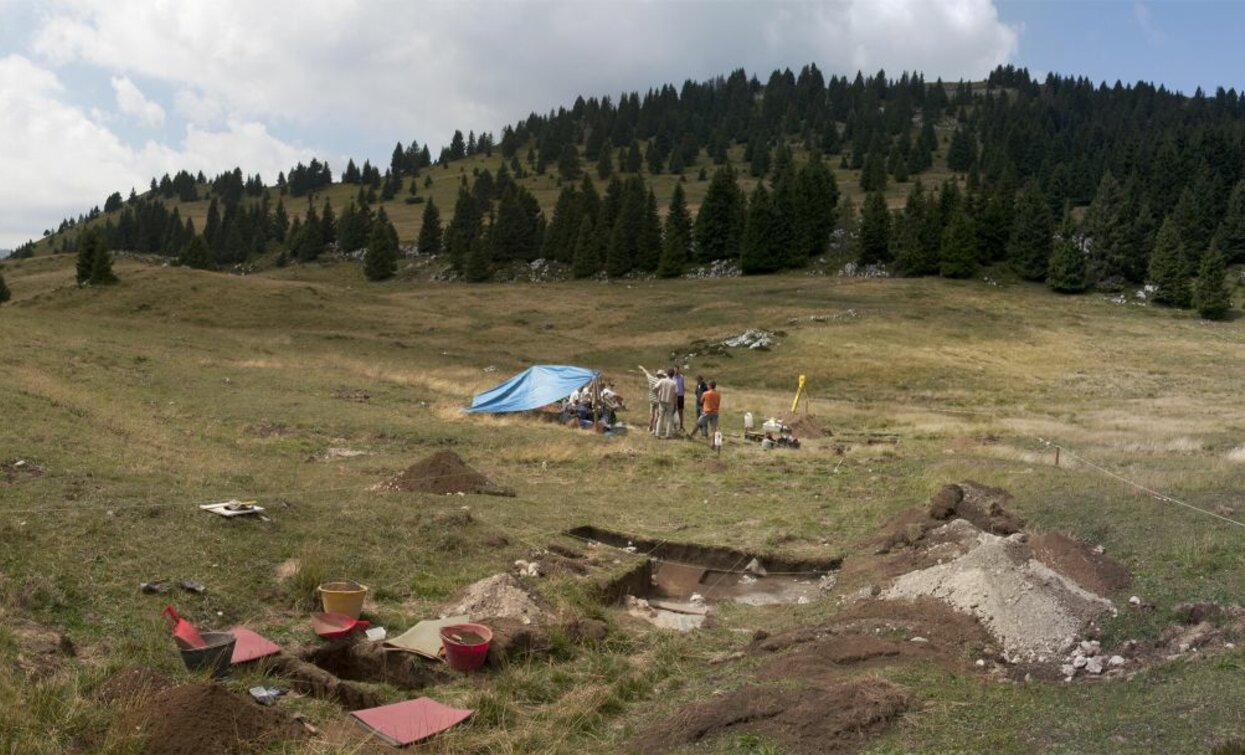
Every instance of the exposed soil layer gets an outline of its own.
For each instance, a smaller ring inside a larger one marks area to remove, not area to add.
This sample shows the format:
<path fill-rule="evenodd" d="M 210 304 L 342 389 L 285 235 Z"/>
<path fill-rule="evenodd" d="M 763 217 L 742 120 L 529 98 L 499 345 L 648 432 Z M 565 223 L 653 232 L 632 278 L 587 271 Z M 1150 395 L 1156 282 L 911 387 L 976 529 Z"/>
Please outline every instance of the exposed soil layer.
<path fill-rule="evenodd" d="M 142 732 L 146 750 L 153 755 L 211 755 L 255 752 L 276 744 L 295 741 L 307 737 L 304 727 L 279 708 L 261 706 L 230 692 L 223 686 L 211 683 L 196 683 L 175 687 L 150 698 L 129 714 L 129 728 Z"/>
<path fill-rule="evenodd" d="M 928 509 L 929 516 L 935 520 L 943 521 L 955 518 L 964 518 L 983 531 L 1002 536 L 1010 535 L 1022 530 L 1025 524 L 1022 518 L 1006 510 L 1005 506 L 1011 502 L 1013 496 L 1005 490 L 970 481 L 966 483 L 947 485 L 931 498 Z"/>
<path fill-rule="evenodd" d="M 515 496 L 513 490 L 499 486 L 468 465 L 453 451 L 444 450 L 437 452 L 414 464 L 397 476 L 382 484 L 384 489 L 441 494 L 465 493 Z"/>
<path fill-rule="evenodd" d="M 909 690 L 884 680 L 867 678 L 852 680 L 830 686 L 789 689 L 757 685 L 747 686 L 709 702 L 688 706 L 647 732 L 635 742 L 635 748 L 642 753 L 664 753 L 681 746 L 731 732 L 748 732 L 773 740 L 792 753 L 830 753 L 855 751 L 912 705 L 915 697 Z"/>
<path fill-rule="evenodd" d="M 18 669 L 28 676 L 38 678 L 48 676 L 60 668 L 66 659 L 76 656 L 78 650 L 66 635 L 35 622 L 23 619 L 11 619 L 4 622 L 16 640 L 17 648 L 15 663 Z"/>
<path fill-rule="evenodd" d="M 300 653 L 301 658 L 341 679 L 360 682 L 388 683 L 401 689 L 418 690 L 449 677 L 438 665 L 429 663 L 417 655 L 400 652 L 386 652 L 380 644 L 363 639 L 356 634 L 322 645 L 314 646 Z"/>
<path fill-rule="evenodd" d="M 586 525 L 573 528 L 565 533 L 573 537 L 595 541 L 619 548 L 634 547 L 639 554 L 663 561 L 692 564 L 709 569 L 739 571 L 754 557 L 767 572 L 826 572 L 838 568 L 840 559 L 809 560 L 805 559 L 790 559 L 775 555 L 753 554 L 737 549 L 721 546 L 710 546 L 661 540 L 657 541 Z"/>
<path fill-rule="evenodd" d="M 9 485 L 17 483 L 25 479 L 31 479 L 42 477 L 44 473 L 44 468 L 24 460 L 14 460 L 7 462 L 0 463 L 0 485 Z"/>
<path fill-rule="evenodd" d="M 303 694 L 337 703 L 348 710 L 356 710 L 380 706 L 384 701 L 379 693 L 361 685 L 342 680 L 335 675 L 310 663 L 288 654 L 282 653 L 260 660 L 261 667 L 284 679 L 294 689 Z"/>
<path fill-rule="evenodd" d="M 1083 543 L 1067 535 L 1052 532 L 1031 537 L 1029 541 L 1034 557 L 1052 569 L 1075 581 L 1082 588 L 1101 595 L 1108 595 L 1126 587 L 1132 582 L 1132 576 L 1126 568 L 1106 555 L 1098 553 Z"/>
<path fill-rule="evenodd" d="M 817 439 L 834 435 L 828 428 L 823 428 L 815 416 L 806 414 L 789 412 L 780 415 L 780 420 L 791 429 L 793 436 L 802 439 Z"/>

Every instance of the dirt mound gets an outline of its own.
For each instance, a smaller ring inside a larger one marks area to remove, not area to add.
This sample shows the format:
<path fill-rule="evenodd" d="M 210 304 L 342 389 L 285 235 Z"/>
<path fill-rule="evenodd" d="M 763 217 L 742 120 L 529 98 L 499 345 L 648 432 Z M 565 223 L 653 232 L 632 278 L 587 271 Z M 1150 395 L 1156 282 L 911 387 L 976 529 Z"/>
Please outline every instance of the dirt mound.
<path fill-rule="evenodd" d="M 912 599 L 920 597 L 935 597 L 960 611 L 973 614 L 1002 644 L 1009 657 L 1039 661 L 1052 658 L 1069 646 L 1089 622 L 1113 608 L 1109 600 L 1082 588 L 1070 579 L 1035 559 L 1021 533 L 1006 538 L 980 531 L 962 555 L 927 568 L 902 575 L 880 596 L 886 599 Z"/>
<path fill-rule="evenodd" d="M 1021 531 L 1025 524 L 1024 520 L 1003 508 L 1013 500 L 1011 494 L 1005 490 L 970 481 L 964 483 L 947 485 L 931 498 L 927 512 L 932 519 L 942 521 L 959 517 L 967 520 L 981 530 L 997 535 L 1009 535 Z"/>
<path fill-rule="evenodd" d="M 500 617 L 516 619 L 525 623 L 535 622 L 548 612 L 548 607 L 544 599 L 528 589 L 511 574 L 500 573 L 476 582 L 465 589 L 457 601 L 445 608 L 445 615 L 465 615 L 473 617 Z"/>
<path fill-rule="evenodd" d="M 143 733 L 147 752 L 153 755 L 204 755 L 254 752 L 281 742 L 306 738 L 306 729 L 281 709 L 261 706 L 231 693 L 220 684 L 198 683 L 179 686 L 150 699 L 148 703 L 132 711 L 128 726 Z"/>
<path fill-rule="evenodd" d="M 1132 576 L 1126 568 L 1114 560 L 1090 548 L 1072 537 L 1059 533 L 1045 533 L 1031 538 L 1029 542 L 1035 558 L 1056 571 L 1071 579 L 1084 589 L 1102 595 L 1108 595 L 1126 587 L 1132 582 Z"/>
<path fill-rule="evenodd" d="M 780 421 L 791 429 L 793 435 L 801 439 L 817 439 L 834 435 L 829 428 L 824 428 L 813 415 L 787 412 L 779 416 Z"/>
<path fill-rule="evenodd" d="M 858 679 L 827 687 L 788 689 L 750 685 L 709 702 L 688 706 L 647 732 L 634 743 L 641 753 L 661 753 L 725 733 L 749 732 L 774 740 L 791 753 L 820 753 L 853 751 L 909 708 L 915 699 L 910 691 L 882 679 Z"/>
<path fill-rule="evenodd" d="M 440 451 L 408 467 L 405 471 L 381 485 L 383 489 L 440 494 L 468 493 L 513 496 L 514 491 L 497 485 L 468 465 L 453 451 Z"/>

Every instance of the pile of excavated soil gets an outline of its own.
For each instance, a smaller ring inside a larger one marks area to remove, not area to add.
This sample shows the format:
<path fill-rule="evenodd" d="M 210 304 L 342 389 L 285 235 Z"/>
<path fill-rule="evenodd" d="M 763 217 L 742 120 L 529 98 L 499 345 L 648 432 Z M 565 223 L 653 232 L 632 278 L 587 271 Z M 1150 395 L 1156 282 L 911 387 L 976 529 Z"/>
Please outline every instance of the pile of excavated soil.
<path fill-rule="evenodd" d="M 907 689 L 881 679 L 866 678 L 852 680 L 827 687 L 787 688 L 751 685 L 704 703 L 688 706 L 637 739 L 634 746 L 642 753 L 662 753 L 727 733 L 744 732 L 756 734 L 779 743 L 790 753 L 828 753 L 856 751 L 870 738 L 888 725 L 912 705 L 915 696 Z"/>
<path fill-rule="evenodd" d="M 823 428 L 815 416 L 805 414 L 788 412 L 780 415 L 780 420 L 791 429 L 793 436 L 802 439 L 817 439 L 834 435 L 828 428 Z"/>
<path fill-rule="evenodd" d="M 234 694 L 219 684 L 197 683 L 178 686 L 153 697 L 130 713 L 129 725 L 143 734 L 147 753 L 154 755 L 191 755 L 245 753 L 256 752 L 283 742 L 305 738 L 307 734 L 305 728 L 280 709 L 262 706 Z"/>
<path fill-rule="evenodd" d="M 411 466 L 403 472 L 379 486 L 384 489 L 439 494 L 463 493 L 514 496 L 514 491 L 497 485 L 468 465 L 453 451 L 439 451 Z"/>
<path fill-rule="evenodd" d="M 1045 533 L 1031 538 L 1029 542 L 1034 557 L 1054 570 L 1071 579 L 1084 589 L 1102 595 L 1109 595 L 1130 585 L 1133 577 L 1126 568 L 1112 559 L 1069 536 L 1059 533 Z"/>
<path fill-rule="evenodd" d="M 960 611 L 972 614 L 1001 642 L 1008 657 L 1039 661 L 1052 658 L 1071 645 L 1089 622 L 1106 612 L 1114 610 L 1110 601 L 1085 589 L 1033 557 L 1033 552 L 1021 534 L 1005 537 L 977 531 L 959 542 L 964 554 L 942 563 L 902 575 L 880 596 L 887 600 L 935 597 Z M 932 536 L 943 534 L 934 529 Z M 953 523 L 962 531 L 964 525 Z"/>
<path fill-rule="evenodd" d="M 539 620 L 548 612 L 544 600 L 526 588 L 510 573 L 501 573 L 476 582 L 465 589 L 458 599 L 444 609 L 445 615 L 466 615 L 472 617 L 500 617 L 516 619 L 525 623 Z"/>

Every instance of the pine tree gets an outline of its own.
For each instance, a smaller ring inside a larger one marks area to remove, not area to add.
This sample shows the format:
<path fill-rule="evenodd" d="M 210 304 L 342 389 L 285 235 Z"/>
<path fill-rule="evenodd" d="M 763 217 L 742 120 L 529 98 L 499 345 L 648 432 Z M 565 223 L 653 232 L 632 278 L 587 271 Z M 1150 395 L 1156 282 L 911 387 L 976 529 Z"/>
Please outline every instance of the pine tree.
<path fill-rule="evenodd" d="M 941 232 L 937 211 L 919 178 L 910 190 L 903 210 L 899 217 L 892 236 L 894 244 L 893 255 L 896 267 L 902 274 L 909 276 L 920 276 L 938 274 L 940 261 L 939 243 Z"/>
<path fill-rule="evenodd" d="M 480 234 L 471 241 L 464 268 L 464 278 L 470 282 L 482 282 L 488 280 L 492 271 L 492 259 L 490 250 L 491 243 L 486 239 L 484 234 Z"/>
<path fill-rule="evenodd" d="M 888 262 L 890 258 L 890 213 L 884 196 L 880 191 L 869 194 L 865 201 L 861 211 L 859 262 L 862 266 Z"/>
<path fill-rule="evenodd" d="M 180 255 L 180 261 L 182 265 L 195 269 L 209 270 L 214 268 L 212 256 L 206 242 L 202 236 L 197 235 L 192 237 L 182 249 Z"/>
<path fill-rule="evenodd" d="M 966 278 L 974 276 L 977 269 L 977 248 L 976 234 L 972 219 L 962 207 L 957 207 L 952 216 L 949 224 L 943 234 L 941 250 L 940 273 L 945 278 Z"/>
<path fill-rule="evenodd" d="M 739 255 L 743 227 L 739 220 L 742 216 L 743 199 L 732 168 L 729 163 L 716 171 L 710 183 L 695 222 L 696 259 L 700 262 L 709 262 L 722 259 L 736 259 Z"/>
<path fill-rule="evenodd" d="M 646 197 L 640 238 L 638 240 L 636 252 L 636 265 L 639 270 L 646 272 L 655 272 L 659 265 L 662 252 L 662 227 L 655 196 L 650 188 Z"/>
<path fill-rule="evenodd" d="M 111 256 L 106 249 L 103 238 L 97 229 L 86 230 L 79 243 L 79 249 L 76 265 L 76 273 L 78 285 L 104 285 L 118 282 L 114 272 L 113 274 Z"/>
<path fill-rule="evenodd" d="M 446 229 L 445 244 L 449 256 L 452 269 L 458 272 L 464 272 L 468 257 L 471 253 L 475 239 L 482 234 L 482 214 L 473 195 L 465 187 L 461 187 L 456 201 L 454 214 Z"/>
<path fill-rule="evenodd" d="M 417 242 L 417 249 L 420 254 L 435 255 L 442 252 L 443 235 L 439 211 L 430 196 L 425 204 L 421 227 Z"/>
<path fill-rule="evenodd" d="M 613 153 L 613 148 L 609 141 L 606 140 L 598 158 L 596 165 L 597 175 L 602 180 L 607 180 L 614 174 Z"/>
<path fill-rule="evenodd" d="M 740 261 L 741 270 L 745 274 L 755 274 L 773 272 L 781 268 L 780 250 L 775 245 L 775 231 L 778 224 L 778 218 L 763 182 L 758 182 L 748 203 L 747 216 L 743 237 Z"/>
<path fill-rule="evenodd" d="M 1060 293 L 1071 294 L 1083 292 L 1089 288 L 1088 266 L 1086 256 L 1081 247 L 1080 239 L 1070 214 L 1066 212 L 1053 244 L 1046 279 L 1047 285 L 1053 290 Z"/>
<path fill-rule="evenodd" d="M 1154 250 L 1151 255 L 1149 274 L 1150 281 L 1157 287 L 1153 298 L 1156 303 L 1182 308 L 1189 307 L 1191 299 L 1190 282 L 1183 243 L 1175 219 L 1170 216 L 1163 224 L 1156 237 Z"/>
<path fill-rule="evenodd" d="M 1013 268 L 1022 278 L 1035 281 L 1044 280 L 1047 274 L 1052 247 L 1053 222 L 1048 205 L 1036 182 L 1030 182 L 1019 196 L 1016 217 L 1008 244 L 1007 254 Z"/>
<path fill-rule="evenodd" d="M 954 133 L 949 146 L 947 156 L 947 164 L 950 169 L 957 172 L 966 172 L 972 167 L 976 159 L 976 147 L 974 137 L 963 127 L 959 127 Z"/>
<path fill-rule="evenodd" d="M 1228 202 L 1226 213 L 1216 233 L 1219 250 L 1228 262 L 1234 263 L 1245 261 L 1245 179 L 1235 185 Z"/>
<path fill-rule="evenodd" d="M 1201 317 L 1211 320 L 1221 320 L 1226 318 L 1231 308 L 1231 294 L 1225 282 L 1226 268 L 1224 257 L 1217 245 L 1212 243 L 1211 248 L 1202 260 L 1193 295 L 1193 303 Z"/>
<path fill-rule="evenodd" d="M 1130 252 L 1127 245 L 1132 220 L 1123 186 L 1108 170 L 1102 177 L 1092 202 L 1085 216 L 1085 231 L 1090 240 L 1088 265 L 1091 281 L 1102 281 L 1117 276 L 1122 276 L 1124 268 L 1124 259 Z"/>
<path fill-rule="evenodd" d="M 7 302 L 11 299 L 11 292 L 7 286 L 2 273 L 0 273 L 0 304 Z"/>
<path fill-rule="evenodd" d="M 571 262 L 573 256 L 583 210 L 580 198 L 573 186 L 564 185 L 555 204 L 552 219 L 548 226 L 542 253 L 542 257 L 565 263 Z"/>
<path fill-rule="evenodd" d="M 585 213 L 581 221 L 575 244 L 572 262 L 572 275 L 578 279 L 586 278 L 595 274 L 601 268 L 600 249 L 600 240 L 593 223 L 593 218 Z"/>
<path fill-rule="evenodd" d="M 809 156 L 809 160 L 800 170 L 798 175 L 799 211 L 804 218 L 806 228 L 807 258 L 824 253 L 834 228 L 836 209 L 839 197 L 838 187 L 833 173 L 822 159 L 820 153 L 814 150 Z"/>
<path fill-rule="evenodd" d="M 573 181 L 579 178 L 581 171 L 580 159 L 578 150 L 573 143 L 567 143 L 563 148 L 559 158 L 558 165 L 559 175 L 563 181 Z"/>
<path fill-rule="evenodd" d="M 363 261 L 364 276 L 370 281 L 381 281 L 389 278 L 396 274 L 399 250 L 395 242 L 396 233 L 382 207 L 372 227 Z"/>
<path fill-rule="evenodd" d="M 321 215 L 321 235 L 325 244 L 334 244 L 337 240 L 337 221 L 330 200 L 326 197 Z"/>
<path fill-rule="evenodd" d="M 637 173 L 641 171 L 643 163 L 643 159 L 640 147 L 637 141 L 632 140 L 629 150 L 628 150 L 624 165 L 624 171 L 628 173 Z"/>
<path fill-rule="evenodd" d="M 676 183 L 666 217 L 658 275 L 665 278 L 672 278 L 681 275 L 691 255 L 691 243 L 692 221 L 688 211 L 684 192 L 681 184 Z"/>

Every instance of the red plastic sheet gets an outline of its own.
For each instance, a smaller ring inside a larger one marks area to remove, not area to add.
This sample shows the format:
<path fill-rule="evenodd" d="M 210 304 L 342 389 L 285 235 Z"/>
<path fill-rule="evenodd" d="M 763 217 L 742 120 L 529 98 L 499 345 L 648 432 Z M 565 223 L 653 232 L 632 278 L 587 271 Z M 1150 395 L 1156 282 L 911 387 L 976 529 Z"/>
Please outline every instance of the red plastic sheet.
<path fill-rule="evenodd" d="M 351 713 L 360 724 L 394 746 L 404 746 L 428 738 L 461 722 L 473 714 L 473 710 L 451 708 L 429 698 L 423 697 L 416 699 Z"/>
<path fill-rule="evenodd" d="M 280 652 L 280 647 L 253 631 L 240 626 L 235 626 L 228 630 L 235 636 L 236 642 L 231 661 L 233 665 L 250 661 Z"/>

